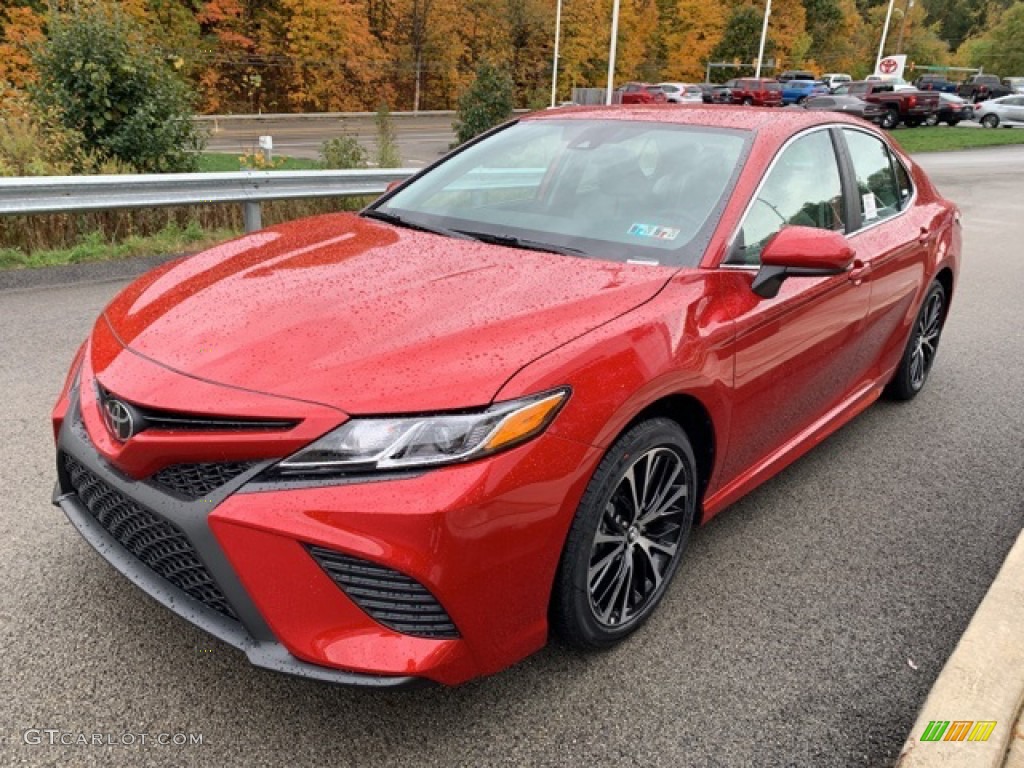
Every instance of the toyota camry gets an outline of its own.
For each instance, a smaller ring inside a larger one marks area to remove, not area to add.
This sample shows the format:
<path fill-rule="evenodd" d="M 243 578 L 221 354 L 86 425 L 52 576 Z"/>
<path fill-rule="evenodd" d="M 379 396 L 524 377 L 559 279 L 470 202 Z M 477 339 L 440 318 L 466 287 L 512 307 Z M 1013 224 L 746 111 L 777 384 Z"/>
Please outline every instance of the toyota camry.
<path fill-rule="evenodd" d="M 607 648 L 639 630 L 671 587 L 692 530 L 792 462 L 883 395 L 910 401 L 928 381 L 956 283 L 961 244 L 959 212 L 888 136 L 861 120 L 831 113 L 722 107 L 679 109 L 640 107 L 554 109 L 512 121 L 465 145 L 387 193 L 359 214 L 340 213 L 274 226 L 165 265 L 129 285 L 105 308 L 73 362 L 53 413 L 57 480 L 54 499 L 84 538 L 126 578 L 171 610 L 245 653 L 255 666 L 352 685 L 399 686 L 428 681 L 452 685 L 501 670 L 544 646 L 552 631 L 580 650 Z"/>

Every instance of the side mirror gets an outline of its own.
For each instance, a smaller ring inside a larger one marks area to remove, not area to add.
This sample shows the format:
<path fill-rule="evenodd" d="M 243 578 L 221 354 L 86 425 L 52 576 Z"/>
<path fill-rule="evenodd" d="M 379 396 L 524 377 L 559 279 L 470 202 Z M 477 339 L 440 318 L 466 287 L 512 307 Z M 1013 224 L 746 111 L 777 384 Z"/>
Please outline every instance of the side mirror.
<path fill-rule="evenodd" d="M 834 231 L 802 226 L 785 226 L 765 246 L 761 254 L 761 266 L 751 286 L 754 293 L 763 298 L 774 298 L 778 293 L 783 281 L 789 277 L 811 277 L 835 275 L 847 271 L 854 259 L 855 252 L 843 235 Z"/>

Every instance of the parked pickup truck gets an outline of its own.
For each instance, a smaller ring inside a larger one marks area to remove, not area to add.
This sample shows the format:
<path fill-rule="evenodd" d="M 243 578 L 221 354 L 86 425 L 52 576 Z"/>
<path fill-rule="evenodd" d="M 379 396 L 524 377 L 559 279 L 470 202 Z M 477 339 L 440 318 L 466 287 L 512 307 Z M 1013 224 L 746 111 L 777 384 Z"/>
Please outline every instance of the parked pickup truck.
<path fill-rule="evenodd" d="M 970 77 L 959 86 L 957 93 L 960 97 L 974 103 L 993 98 L 997 98 L 1011 94 L 1012 90 L 1001 82 L 997 75 L 979 74 Z"/>
<path fill-rule="evenodd" d="M 939 93 L 934 91 L 922 91 L 907 85 L 888 81 L 856 81 L 839 87 L 834 93 L 838 95 L 851 95 L 879 105 L 886 110 L 880 122 L 883 128 L 892 129 L 902 122 L 909 127 L 916 127 L 922 124 L 939 109 Z"/>
<path fill-rule="evenodd" d="M 948 80 L 945 76 L 939 75 L 922 75 L 914 81 L 913 85 L 920 90 L 931 90 L 949 93 L 956 93 L 958 89 L 957 84 Z"/>

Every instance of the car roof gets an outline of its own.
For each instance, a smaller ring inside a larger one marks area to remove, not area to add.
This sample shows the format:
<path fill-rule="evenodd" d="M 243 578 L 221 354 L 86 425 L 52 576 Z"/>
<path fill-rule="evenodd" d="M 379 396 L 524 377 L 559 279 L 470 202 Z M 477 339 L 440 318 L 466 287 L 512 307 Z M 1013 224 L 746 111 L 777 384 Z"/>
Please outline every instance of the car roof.
<path fill-rule="evenodd" d="M 659 122 L 686 125 L 755 131 L 759 133 L 786 135 L 814 126 L 831 123 L 846 123 L 863 126 L 863 121 L 835 113 L 817 113 L 801 110 L 781 110 L 777 108 L 760 108 L 745 106 L 717 105 L 696 105 L 682 109 L 675 105 L 614 105 L 610 106 L 580 106 L 544 110 L 523 116 L 521 120 L 576 119 L 590 119 Z"/>

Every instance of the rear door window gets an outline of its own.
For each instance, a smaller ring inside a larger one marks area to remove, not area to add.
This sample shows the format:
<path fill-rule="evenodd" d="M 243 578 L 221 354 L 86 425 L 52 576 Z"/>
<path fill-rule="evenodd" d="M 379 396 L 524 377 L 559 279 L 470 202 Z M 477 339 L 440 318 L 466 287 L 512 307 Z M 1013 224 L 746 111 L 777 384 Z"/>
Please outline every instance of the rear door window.
<path fill-rule="evenodd" d="M 882 140 L 865 132 L 844 127 L 844 134 L 854 170 L 863 227 L 868 226 L 893 216 L 900 212 L 907 204 L 912 193 L 912 188 L 909 175 L 898 159 L 894 157 Z"/>

